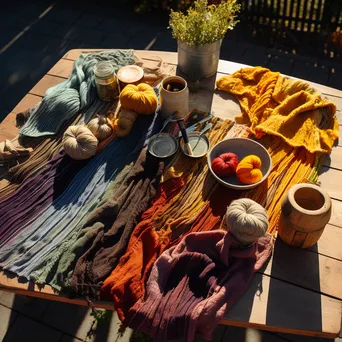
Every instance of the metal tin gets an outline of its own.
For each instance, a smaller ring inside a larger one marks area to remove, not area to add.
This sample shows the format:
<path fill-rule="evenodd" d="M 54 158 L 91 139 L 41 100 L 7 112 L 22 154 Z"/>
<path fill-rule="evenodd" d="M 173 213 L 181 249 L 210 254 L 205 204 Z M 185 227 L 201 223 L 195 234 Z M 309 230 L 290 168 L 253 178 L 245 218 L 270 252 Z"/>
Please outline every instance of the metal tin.
<path fill-rule="evenodd" d="M 189 143 L 193 150 L 193 154 L 192 156 L 188 154 L 185 148 L 184 141 L 182 137 L 180 140 L 180 147 L 184 154 L 192 158 L 200 158 L 206 155 L 210 148 L 210 143 L 208 137 L 204 134 L 200 135 L 202 134 L 199 132 L 192 132 L 188 134 L 189 142 Z"/>
<path fill-rule="evenodd" d="M 181 72 L 182 72 L 188 76 L 190 80 L 200 80 L 214 75 L 217 71 L 219 61 L 220 51 L 222 40 L 219 40 L 211 44 L 207 44 L 198 46 L 192 46 L 182 41 L 178 41 L 178 66 Z"/>
<path fill-rule="evenodd" d="M 166 158 L 172 156 L 178 149 L 178 143 L 177 139 L 173 136 L 167 133 L 159 133 L 153 136 L 152 136 L 148 144 L 148 151 L 154 156 L 158 158 Z"/>

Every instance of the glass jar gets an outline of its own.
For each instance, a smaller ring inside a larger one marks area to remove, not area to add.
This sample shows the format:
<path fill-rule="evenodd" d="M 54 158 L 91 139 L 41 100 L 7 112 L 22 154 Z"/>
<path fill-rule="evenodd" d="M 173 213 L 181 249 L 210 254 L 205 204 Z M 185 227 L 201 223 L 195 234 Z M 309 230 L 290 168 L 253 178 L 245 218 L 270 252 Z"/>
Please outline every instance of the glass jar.
<path fill-rule="evenodd" d="M 101 100 L 110 102 L 118 98 L 119 94 L 119 90 L 117 80 L 117 78 L 115 74 L 113 65 L 108 61 L 99 61 L 94 67 L 94 71 L 97 90 L 98 95 Z"/>

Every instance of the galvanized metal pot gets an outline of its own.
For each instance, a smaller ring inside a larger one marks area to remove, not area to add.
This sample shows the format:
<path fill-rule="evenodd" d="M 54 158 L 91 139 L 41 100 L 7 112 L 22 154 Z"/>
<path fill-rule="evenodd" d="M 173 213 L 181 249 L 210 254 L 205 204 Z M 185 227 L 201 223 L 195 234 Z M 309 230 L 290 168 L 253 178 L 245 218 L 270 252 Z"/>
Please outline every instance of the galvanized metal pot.
<path fill-rule="evenodd" d="M 190 80 L 198 80 L 209 77 L 213 75 L 217 72 L 218 65 L 222 40 L 219 40 L 214 43 L 196 46 L 192 46 L 182 41 L 178 41 L 178 66 L 181 72 L 188 76 Z"/>

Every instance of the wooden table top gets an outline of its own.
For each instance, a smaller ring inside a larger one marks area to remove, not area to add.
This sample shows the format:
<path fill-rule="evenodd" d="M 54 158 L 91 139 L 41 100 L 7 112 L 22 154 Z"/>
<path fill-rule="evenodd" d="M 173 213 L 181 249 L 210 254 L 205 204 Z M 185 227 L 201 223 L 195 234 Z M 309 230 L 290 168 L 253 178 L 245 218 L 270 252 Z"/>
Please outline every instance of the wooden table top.
<path fill-rule="evenodd" d="M 288 247 L 280 241 L 276 242 L 273 256 L 266 269 L 256 274 L 248 290 L 220 323 L 224 324 L 245 327 L 252 327 L 272 331 L 330 338 L 338 336 L 341 330 L 342 292 L 342 152 L 342 145 L 339 141 L 333 149 L 332 154 L 324 159 L 321 167 L 319 179 L 321 186 L 332 196 L 333 210 L 331 219 L 317 245 L 305 250 L 299 250 Z M 31 90 L 18 104 L 0 125 L 0 141 L 14 138 L 18 133 L 15 123 L 16 114 L 39 103 L 48 88 L 65 80 L 70 74 L 75 60 L 82 52 L 99 51 L 94 49 L 89 50 L 72 50 L 65 54 Z M 196 93 L 190 93 L 189 108 L 211 112 L 222 118 L 234 120 L 235 116 L 240 114 L 240 108 L 235 98 L 228 94 L 215 90 L 215 76 L 201 83 Z M 11 279 L 0 273 L 0 288 L 15 293 L 82 305 L 88 305 L 84 299 L 80 298 L 69 299 L 58 295 L 48 286 L 41 288 L 32 283 L 19 283 L 16 278 Z M 142 59 L 153 60 L 155 55 L 161 57 L 166 64 L 167 73 L 175 75 L 177 63 L 177 53 L 154 51 L 135 51 Z M 325 96 L 336 104 L 341 134 L 342 120 L 342 91 L 309 82 Z M 216 79 L 236 71 L 246 65 L 220 60 Z M 112 302 L 97 302 L 96 306 L 100 308 L 113 309 Z"/>

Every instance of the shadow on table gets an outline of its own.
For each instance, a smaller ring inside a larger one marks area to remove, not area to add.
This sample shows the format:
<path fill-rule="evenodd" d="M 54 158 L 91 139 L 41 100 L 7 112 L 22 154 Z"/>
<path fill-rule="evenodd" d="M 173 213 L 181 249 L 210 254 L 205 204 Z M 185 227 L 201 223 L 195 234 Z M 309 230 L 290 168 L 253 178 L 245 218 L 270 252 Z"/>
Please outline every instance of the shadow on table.
<path fill-rule="evenodd" d="M 312 251 L 306 251 L 292 248 L 286 245 L 279 239 L 277 239 L 272 259 L 263 268 L 260 273 L 256 273 L 249 288 L 245 294 L 225 316 L 226 320 L 236 320 L 247 323 L 251 320 L 255 323 L 268 326 L 281 328 L 314 331 L 322 331 L 322 307 L 320 290 L 319 262 L 317 251 L 317 247 Z"/>

